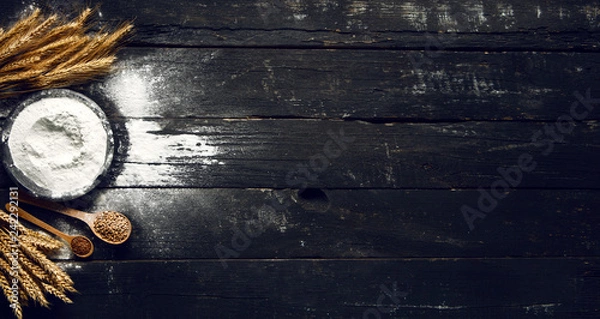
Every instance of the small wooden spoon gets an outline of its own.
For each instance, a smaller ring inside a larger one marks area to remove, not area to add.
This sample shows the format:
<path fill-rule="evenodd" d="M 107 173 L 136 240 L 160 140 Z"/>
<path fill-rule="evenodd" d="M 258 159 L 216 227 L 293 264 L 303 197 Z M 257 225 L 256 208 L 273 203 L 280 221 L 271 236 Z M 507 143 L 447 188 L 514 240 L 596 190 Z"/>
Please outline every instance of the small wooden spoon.
<path fill-rule="evenodd" d="M 35 198 L 23 193 L 19 193 L 19 201 L 56 212 L 78 219 L 86 223 L 98 238 L 110 244 L 116 245 L 124 243 L 131 236 L 132 225 L 129 219 L 124 215 L 118 212 L 110 211 L 94 213 L 89 213 L 66 207 L 56 203 L 42 200 Z M 106 238 L 111 235 L 117 239 Z"/>
<path fill-rule="evenodd" d="M 26 220 L 36 225 L 61 238 L 65 240 L 69 244 L 72 251 L 75 255 L 82 258 L 86 258 L 92 255 L 94 248 L 93 244 L 90 239 L 84 236 L 80 235 L 71 236 L 66 234 L 44 222 L 40 220 L 24 210 L 18 206 L 18 217 Z M 10 212 L 11 206 L 8 202 L 5 207 Z"/>

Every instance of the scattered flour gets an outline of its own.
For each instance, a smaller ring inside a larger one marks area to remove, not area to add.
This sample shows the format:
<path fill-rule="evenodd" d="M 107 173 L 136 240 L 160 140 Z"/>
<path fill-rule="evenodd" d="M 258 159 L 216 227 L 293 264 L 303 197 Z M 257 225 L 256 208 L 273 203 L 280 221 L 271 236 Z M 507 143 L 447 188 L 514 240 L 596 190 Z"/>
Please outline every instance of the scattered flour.
<path fill-rule="evenodd" d="M 113 100 L 116 105 L 123 114 L 134 117 L 141 117 L 151 113 L 158 103 L 152 96 L 153 89 L 151 82 L 153 78 L 149 76 L 142 71 L 127 68 L 120 71 L 109 78 L 103 86 L 103 93 Z"/>
<path fill-rule="evenodd" d="M 42 99 L 33 103 L 26 107 L 18 114 L 13 123 L 8 142 L 14 166 L 24 174 L 31 183 L 47 191 L 50 197 L 59 198 L 73 194 L 83 192 L 90 187 L 101 173 L 107 156 L 108 146 L 108 135 L 100 119 L 91 109 L 81 102 L 67 97 L 52 97 Z"/>

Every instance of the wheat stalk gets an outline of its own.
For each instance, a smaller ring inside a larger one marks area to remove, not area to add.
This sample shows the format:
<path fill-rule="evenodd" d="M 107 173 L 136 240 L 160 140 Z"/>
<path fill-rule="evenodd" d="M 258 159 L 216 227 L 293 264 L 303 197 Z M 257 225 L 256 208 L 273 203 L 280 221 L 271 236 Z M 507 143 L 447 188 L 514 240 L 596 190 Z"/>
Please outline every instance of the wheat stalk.
<path fill-rule="evenodd" d="M 14 273 L 18 273 L 19 302 L 14 305 L 13 312 L 16 318 L 22 318 L 22 305 L 26 305 L 28 301 L 32 301 L 44 307 L 50 307 L 46 294 L 52 295 L 66 303 L 73 303 L 66 293 L 76 292 L 71 277 L 45 255 L 62 247 L 63 243 L 45 234 L 28 229 L 4 211 L 0 210 L 0 289 L 9 301 L 13 293 L 9 278 L 13 277 Z M 11 268 L 12 260 L 15 246 L 18 250 L 18 269 Z"/>
<path fill-rule="evenodd" d="M 66 291 L 76 292 L 73 287 L 73 282 L 68 275 L 53 262 L 48 259 L 43 253 L 39 251 L 33 246 L 29 243 L 25 242 L 21 242 L 20 244 L 23 248 L 23 253 L 29 258 L 41 267 L 46 273 L 50 275 L 52 281 L 58 285 L 65 288 Z"/>
<path fill-rule="evenodd" d="M 10 285 L 7 279 L 7 275 L 0 272 L 0 286 L 2 290 L 2 291 L 7 298 L 12 295 L 12 291 L 10 287 Z M 19 319 L 22 319 L 22 308 L 20 303 L 17 303 L 12 307 L 14 315 Z"/>
<path fill-rule="evenodd" d="M 47 307 L 48 303 L 43 294 L 42 290 L 36 284 L 32 278 L 26 270 L 22 266 L 21 268 L 20 263 L 17 271 L 19 276 L 19 283 L 24 291 L 35 301 L 39 303 L 43 306 Z M 0 229 L 0 251 L 6 260 L 10 260 L 11 256 L 11 250 L 8 243 L 12 241 L 10 236 L 5 229 Z M 10 268 L 10 265 L 4 260 L 0 259 L 0 267 L 5 268 Z"/>
<path fill-rule="evenodd" d="M 38 90 L 62 87 L 83 83 L 109 73 L 115 60 L 115 55 L 133 29 L 131 23 L 125 23 L 119 26 L 112 32 L 103 31 L 91 34 L 88 21 L 94 10 L 87 8 L 74 20 L 65 23 L 56 15 L 45 17 L 39 9 L 34 10 L 31 14 L 17 22 L 13 27 L 6 30 L 0 29 L 0 98 L 12 96 L 23 93 Z"/>
<path fill-rule="evenodd" d="M 47 235 L 43 233 L 31 230 L 18 223 L 16 226 L 16 230 L 20 235 L 18 239 L 31 244 L 37 248 L 39 248 L 43 251 L 49 252 L 58 250 L 63 246 L 62 242 Z M 11 224 L 11 217 L 6 213 L 0 210 L 0 220 L 6 224 Z"/>
<path fill-rule="evenodd" d="M 50 284 L 44 283 L 42 283 L 44 291 L 48 293 L 53 295 L 61 300 L 66 303 L 71 304 L 74 302 L 66 295 L 64 290 L 58 289 L 54 286 Z"/>
<path fill-rule="evenodd" d="M 44 252 L 51 252 L 57 250 L 64 245 L 59 241 L 49 237 L 45 235 L 39 234 L 35 232 L 31 232 L 27 235 L 23 235 L 19 239 L 30 244 L 34 247 Z M 36 233 L 38 235 L 32 235 Z"/>

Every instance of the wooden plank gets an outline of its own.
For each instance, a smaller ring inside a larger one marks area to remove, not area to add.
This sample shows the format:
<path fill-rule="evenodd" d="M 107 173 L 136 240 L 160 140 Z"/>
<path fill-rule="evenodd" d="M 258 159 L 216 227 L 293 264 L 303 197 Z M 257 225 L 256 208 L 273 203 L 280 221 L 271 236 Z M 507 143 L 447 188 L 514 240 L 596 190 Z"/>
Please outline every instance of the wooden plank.
<path fill-rule="evenodd" d="M 106 0 L 97 16 L 106 25 L 135 15 L 138 32 L 131 47 L 124 51 L 115 76 L 76 89 L 96 99 L 109 113 L 118 142 L 115 162 L 102 187 L 68 205 L 92 211 L 111 209 L 122 211 L 132 218 L 135 231 L 129 243 L 116 247 L 95 242 L 97 250 L 91 262 L 73 261 L 67 250 L 53 256 L 73 275 L 80 291 L 71 307 L 56 301 L 53 310 L 27 309 L 25 317 L 63 318 L 272 317 L 336 318 L 391 317 L 443 318 L 598 317 L 600 281 L 598 221 L 599 191 L 597 107 L 565 134 L 549 131 L 559 117 L 570 114 L 576 91 L 597 98 L 598 62 L 597 52 L 600 35 L 600 1 L 505 1 L 501 3 L 450 0 L 392 3 L 388 1 L 226 1 L 216 2 L 184 0 L 176 3 Z M 33 212 L 68 232 L 92 235 L 83 224 L 32 208 Z M 13 20 L 32 2 L 11 0 L 0 3 L 0 23 Z M 501 170 L 518 164 L 523 154 L 531 154 L 537 165 L 518 178 Z M 82 6 L 78 1 L 39 1 L 34 4 L 65 11 Z M 0 100 L 1 122 L 19 99 Z M 0 188 L 11 185 L 5 172 L 0 169 Z M 551 145 L 531 143 L 538 131 Z M 8 305 L 0 302 L 0 317 L 10 317 Z M 470 226 L 464 218 L 465 207 L 476 217 Z M 489 189 L 510 182 L 510 189 Z"/>
<path fill-rule="evenodd" d="M 517 190 L 498 202 L 497 207 L 484 218 L 475 220 L 472 232 L 461 210 L 464 204 L 477 209 L 480 193 L 476 190 L 449 191 L 445 190 L 325 190 L 321 192 L 313 190 L 300 194 L 293 190 L 241 189 L 137 189 L 102 189 L 67 205 L 89 211 L 117 210 L 124 213 L 133 221 L 134 231 L 129 241 L 123 246 L 112 246 L 96 240 L 85 225 L 77 221 L 22 204 L 38 216 L 70 234 L 83 233 L 93 238 L 96 248 L 93 259 L 128 260 L 201 258 L 205 259 L 234 258 L 305 258 L 312 257 L 335 258 L 438 257 L 535 257 L 598 256 L 600 252 L 600 234 L 596 231 L 600 218 L 596 213 L 600 200 L 599 191 L 533 190 Z M 61 259 L 74 258 L 67 250 L 54 257 Z"/>
<path fill-rule="evenodd" d="M 550 0 L 545 2 L 509 0 L 498 3 L 485 1 L 431 0 L 411 2 L 329 0 L 277 1 L 204 1 L 188 0 L 180 1 L 175 5 L 158 1 L 128 1 L 104 0 L 97 18 L 106 23 L 134 18 L 137 26 L 136 43 L 146 45 L 225 46 L 262 46 L 400 48 L 471 49 L 475 48 L 493 50 L 527 49 L 598 50 L 598 32 L 600 28 L 599 1 L 582 1 Z M 45 0 L 33 2 L 39 6 L 66 12 L 81 10 L 81 2 L 72 0 L 58 2 Z M 0 12 L 6 13 L 2 20 L 12 20 L 27 7 L 22 1 L 10 0 L 0 3 Z M 459 32 L 457 37 L 440 35 L 439 32 Z"/>
<path fill-rule="evenodd" d="M 598 259 L 398 259 L 394 260 L 248 260 L 233 262 L 228 269 L 223 269 L 217 261 L 187 261 L 93 262 L 66 262 L 61 264 L 72 276 L 81 294 L 73 295 L 74 305 L 66 305 L 56 302 L 51 311 L 36 308 L 24 310 L 25 317 L 62 318 L 215 318 L 275 318 L 284 317 L 307 318 L 430 318 L 434 317 L 455 318 L 525 318 L 532 317 L 591 318 L 597 314 L 597 305 L 580 303 L 594 293 L 585 289 L 585 285 L 598 283 Z M 9 307 L 0 307 L 1 314 L 8 319 Z"/>
<path fill-rule="evenodd" d="M 299 188 L 304 187 L 348 188 L 487 188 L 502 177 L 499 171 L 518 165 L 523 176 L 513 187 L 598 188 L 600 179 L 598 144 L 600 136 L 596 121 L 576 123 L 571 132 L 556 128 L 556 123 L 520 122 L 492 122 L 371 124 L 359 121 L 271 120 L 135 119 L 119 120 L 115 118 L 115 135 L 119 145 L 105 184 L 114 187 L 243 187 Z M 10 185 L 5 173 L 0 173 L 0 185 L 6 187 Z"/>
<path fill-rule="evenodd" d="M 114 75 L 90 86 L 77 89 L 92 97 L 110 112 L 126 117 L 170 117 L 231 118 L 252 117 L 361 119 L 383 122 L 406 122 L 484 120 L 555 121 L 559 116 L 570 113 L 571 104 L 579 102 L 575 92 L 584 97 L 589 88 L 591 100 L 598 100 L 600 92 L 593 84 L 600 80 L 600 62 L 598 54 L 572 53 L 509 53 L 445 52 L 433 57 L 417 54 L 416 64 L 411 63 L 412 54 L 404 51 L 306 50 L 189 49 L 150 49 L 132 48 L 124 51 Z M 5 116 L 18 103 L 18 99 L 0 101 L 0 117 Z M 599 120 L 600 114 L 597 109 L 587 113 L 587 120 Z"/>

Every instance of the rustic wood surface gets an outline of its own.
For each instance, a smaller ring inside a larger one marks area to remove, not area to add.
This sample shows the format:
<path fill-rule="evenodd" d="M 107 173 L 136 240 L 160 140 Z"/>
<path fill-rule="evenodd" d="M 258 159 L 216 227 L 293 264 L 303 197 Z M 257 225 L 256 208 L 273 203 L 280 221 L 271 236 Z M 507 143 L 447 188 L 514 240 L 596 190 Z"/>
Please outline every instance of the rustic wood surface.
<path fill-rule="evenodd" d="M 133 18 L 137 33 L 120 55 L 114 75 L 74 89 L 93 98 L 107 113 L 117 140 L 113 164 L 97 190 L 65 204 L 88 211 L 115 210 L 128 214 L 135 228 L 128 243 L 115 247 L 94 239 L 96 250 L 91 260 L 80 260 L 63 250 L 52 257 L 72 275 L 79 292 L 70 306 L 54 300 L 50 310 L 33 306 L 25 309 L 25 318 L 526 318 L 596 318 L 600 316 L 600 216 L 600 125 L 600 55 L 600 1 L 517 1 L 445 0 L 409 1 L 289 0 L 261 1 L 103 1 L 94 17 L 104 27 Z M 7 26 L 35 4 L 49 11 L 74 12 L 96 1 L 6 1 L 0 3 L 0 25 Z M 83 223 L 24 205 L 33 213 L 69 233 L 92 235 Z M 22 97 L 0 100 L 0 133 L 3 122 Z M 0 169 L 0 195 L 13 185 L 4 169 Z M 0 317 L 10 318 L 8 303 L 0 299 Z"/>

